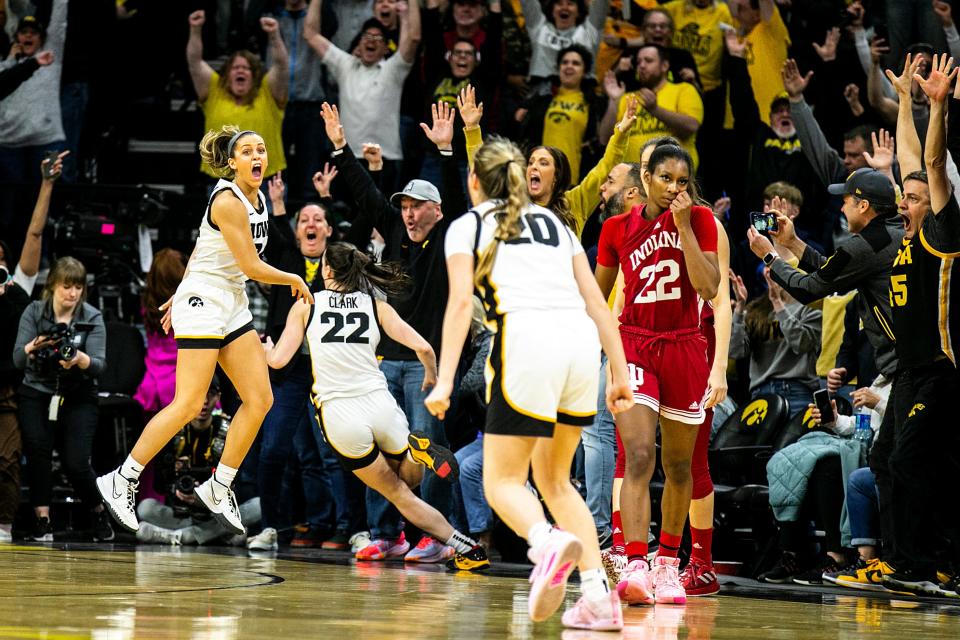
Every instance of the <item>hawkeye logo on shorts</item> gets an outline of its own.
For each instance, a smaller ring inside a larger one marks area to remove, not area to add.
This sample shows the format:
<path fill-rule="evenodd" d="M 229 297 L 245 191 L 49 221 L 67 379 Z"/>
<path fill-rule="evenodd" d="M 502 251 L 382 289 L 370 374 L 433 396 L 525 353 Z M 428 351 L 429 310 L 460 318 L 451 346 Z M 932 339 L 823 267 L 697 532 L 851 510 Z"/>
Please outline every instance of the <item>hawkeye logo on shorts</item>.
<path fill-rule="evenodd" d="M 188 304 L 192 307 L 202 307 L 204 303 L 200 297 L 196 296 L 189 297 Z"/>

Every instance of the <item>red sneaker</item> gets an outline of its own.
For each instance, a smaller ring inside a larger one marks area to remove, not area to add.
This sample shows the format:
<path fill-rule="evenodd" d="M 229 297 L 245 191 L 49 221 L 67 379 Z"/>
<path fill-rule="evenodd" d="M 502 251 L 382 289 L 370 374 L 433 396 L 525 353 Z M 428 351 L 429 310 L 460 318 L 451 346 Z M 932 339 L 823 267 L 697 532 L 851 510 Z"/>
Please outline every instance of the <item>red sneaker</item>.
<path fill-rule="evenodd" d="M 687 596 L 695 597 L 700 596 L 708 596 L 717 594 L 720 588 L 716 573 L 712 565 L 695 558 L 691 558 L 685 569 L 680 575 L 680 579 Z"/>
<path fill-rule="evenodd" d="M 369 545 L 356 552 L 355 558 L 359 560 L 382 560 L 391 558 L 404 556 L 410 549 L 410 544 L 406 541 L 404 533 L 402 531 L 400 535 L 396 540 L 382 539 L 376 539 L 371 541 Z"/>

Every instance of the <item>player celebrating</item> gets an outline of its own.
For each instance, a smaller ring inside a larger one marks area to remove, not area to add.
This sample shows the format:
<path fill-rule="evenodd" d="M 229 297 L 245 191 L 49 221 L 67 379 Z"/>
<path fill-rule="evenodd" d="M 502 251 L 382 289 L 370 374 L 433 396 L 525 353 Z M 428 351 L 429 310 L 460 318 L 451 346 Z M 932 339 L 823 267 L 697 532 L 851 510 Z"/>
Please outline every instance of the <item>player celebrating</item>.
<path fill-rule="evenodd" d="M 245 532 L 231 484 L 272 403 L 267 364 L 251 319 L 245 288 L 246 279 L 291 287 L 292 294 L 312 303 L 314 299 L 302 277 L 268 266 L 261 258 L 267 242 L 268 214 L 260 188 L 268 167 L 267 151 L 261 135 L 229 125 L 207 133 L 199 144 L 202 159 L 227 179 L 221 179 L 214 188 L 201 224 L 198 238 L 183 279 L 172 299 L 162 306 L 171 313 L 163 318 L 164 329 L 168 331 L 172 320 L 178 348 L 175 398 L 150 420 L 122 467 L 97 479 L 97 486 L 110 513 L 125 528 L 135 533 L 139 527 L 134 508 L 139 476 L 145 466 L 185 424 L 200 412 L 218 361 L 230 379 L 242 402 L 235 415 L 220 462 L 211 478 L 196 489 L 196 497 L 229 529 L 241 535 Z"/>
<path fill-rule="evenodd" d="M 607 388 L 607 402 L 612 412 L 625 411 L 631 404 L 624 353 L 611 316 L 591 274 L 582 246 L 554 212 L 530 203 L 524 177 L 525 159 L 516 146 L 500 138 L 481 146 L 468 179 L 468 189 L 475 208 L 452 224 L 446 239 L 449 298 L 444 320 L 439 381 L 425 402 L 430 411 L 441 418 L 448 408 L 458 362 L 470 322 L 474 282 L 480 288 L 487 316 L 496 331 L 486 370 L 488 407 L 484 441 L 484 489 L 487 500 L 500 517 L 531 544 L 528 555 L 536 566 L 532 573 L 528 612 L 534 621 L 546 619 L 561 605 L 569 572 L 579 565 L 583 597 L 562 616 L 564 626 L 597 630 L 621 630 L 623 623 L 617 592 L 610 590 L 601 562 L 596 530 L 586 505 L 569 481 L 569 471 L 580 437 L 580 427 L 590 424 L 596 411 L 600 343 L 609 357 L 611 381 Z M 525 487 L 531 467 L 534 481 L 561 529 L 551 528 L 536 497 Z"/>
<path fill-rule="evenodd" d="M 671 144 L 654 149 L 643 179 L 648 188 L 647 203 L 604 222 L 599 242 L 596 275 L 601 289 L 607 296 L 615 283 L 618 268 L 624 272 L 625 300 L 620 329 L 628 361 L 636 406 L 618 417 L 617 424 L 627 458 L 620 506 L 629 562 L 617 590 L 627 603 L 684 603 L 687 598 L 679 579 L 677 554 L 692 493 L 691 462 L 700 424 L 705 420 L 704 403 L 709 371 L 706 340 L 700 330 L 700 300 L 714 300 L 720 280 L 717 252 L 717 227 L 709 208 L 693 205 L 689 191 L 692 161 L 687 151 Z M 658 417 L 662 426 L 662 458 L 666 479 L 662 503 L 660 547 L 652 569 L 647 565 L 647 533 L 650 519 L 649 500 L 643 499 L 655 466 L 655 442 Z"/>
<path fill-rule="evenodd" d="M 483 547 L 451 526 L 438 511 L 410 491 L 421 482 L 424 465 L 447 481 L 457 481 L 457 463 L 451 451 L 431 443 L 425 435 L 409 433 L 407 420 L 388 389 L 386 379 L 378 365 L 376 351 L 383 329 L 389 337 L 414 351 L 424 368 L 423 390 L 436 382 L 436 359 L 432 347 L 384 301 L 374 297 L 377 292 L 402 295 L 409 278 L 387 265 L 380 266 L 348 243 L 333 243 L 324 251 L 321 267 L 325 290 L 317 294 L 317 305 L 295 304 L 288 315 L 287 324 L 275 348 L 267 341 L 268 365 L 273 368 L 283 368 L 299 350 L 306 336 L 314 374 L 313 392 L 324 437 L 344 465 L 362 481 L 390 501 L 406 519 L 459 553 L 460 565 L 479 570 L 490 565 Z"/>

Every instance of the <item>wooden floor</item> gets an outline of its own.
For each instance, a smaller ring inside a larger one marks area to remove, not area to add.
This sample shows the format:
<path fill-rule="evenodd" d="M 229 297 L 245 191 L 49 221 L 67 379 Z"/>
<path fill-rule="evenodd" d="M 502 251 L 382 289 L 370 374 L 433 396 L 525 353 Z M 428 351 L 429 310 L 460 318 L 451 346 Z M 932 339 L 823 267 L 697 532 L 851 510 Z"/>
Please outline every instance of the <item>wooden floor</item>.
<path fill-rule="evenodd" d="M 914 602 L 857 596 L 856 592 L 803 592 L 752 587 L 747 583 L 725 585 L 725 592 L 739 594 L 691 600 L 688 605 L 632 608 L 625 611 L 627 629 L 620 635 L 562 630 L 558 616 L 534 626 L 526 616 L 527 583 L 523 579 L 448 573 L 436 567 L 406 568 L 396 564 L 347 562 L 344 555 L 336 565 L 308 552 L 295 556 L 252 558 L 227 551 L 152 547 L 113 549 L 80 545 L 33 547 L 0 545 L 0 638 L 88 638 L 118 640 L 130 638 L 276 638 L 332 640 L 392 638 L 562 638 L 566 640 L 619 637 L 643 640 L 793 638 L 864 638 L 908 640 L 960 638 L 960 602 Z"/>

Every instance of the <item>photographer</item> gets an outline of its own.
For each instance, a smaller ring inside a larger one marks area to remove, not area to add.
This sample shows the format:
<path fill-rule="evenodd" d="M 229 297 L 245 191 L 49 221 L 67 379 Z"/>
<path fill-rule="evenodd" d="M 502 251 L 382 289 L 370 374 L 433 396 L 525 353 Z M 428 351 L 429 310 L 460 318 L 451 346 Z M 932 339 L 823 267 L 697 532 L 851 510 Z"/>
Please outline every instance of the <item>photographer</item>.
<path fill-rule="evenodd" d="M 35 527 L 27 539 L 52 542 L 49 510 L 53 481 L 51 470 L 52 449 L 57 448 L 65 473 L 82 502 L 94 511 L 94 540 L 113 540 L 113 531 L 95 486 L 95 476 L 90 462 L 92 445 L 98 421 L 97 378 L 104 368 L 105 346 L 105 327 L 100 312 L 85 302 L 87 273 L 83 265 L 73 257 L 62 257 L 55 263 L 46 281 L 41 300 L 31 303 L 22 314 L 13 354 L 15 367 L 26 370 L 19 394 L 19 420 L 22 433 L 24 453 L 28 461 L 27 477 L 30 490 L 30 500 L 36 515 Z"/>
<path fill-rule="evenodd" d="M 211 516 L 210 512 L 198 502 L 193 488 L 209 478 L 220 460 L 231 418 L 215 408 L 220 400 L 219 378 L 214 374 L 200 413 L 178 433 L 156 460 L 155 490 L 167 497 L 165 505 L 149 497 L 138 505 L 137 514 L 141 521 L 137 536 L 139 542 L 169 544 L 203 544 L 232 533 Z M 256 523 L 260 519 L 259 499 L 252 499 L 239 506 L 244 523 Z"/>

